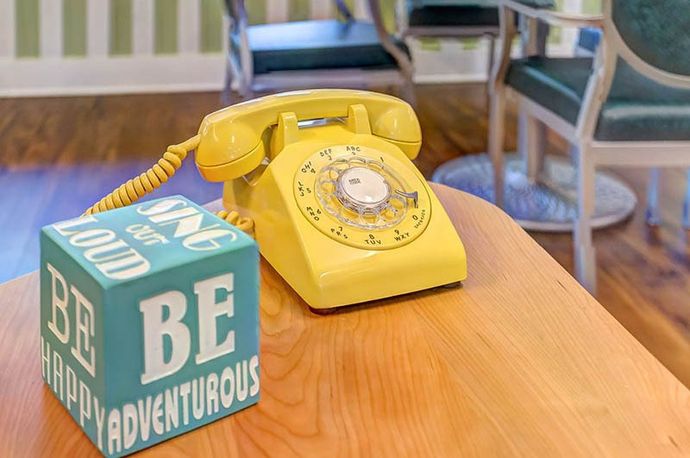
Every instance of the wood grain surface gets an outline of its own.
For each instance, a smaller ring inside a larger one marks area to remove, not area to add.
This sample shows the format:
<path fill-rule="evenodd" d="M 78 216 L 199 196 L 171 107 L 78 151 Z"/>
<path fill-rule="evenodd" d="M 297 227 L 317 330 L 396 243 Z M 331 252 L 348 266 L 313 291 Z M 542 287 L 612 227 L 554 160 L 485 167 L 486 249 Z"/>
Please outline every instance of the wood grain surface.
<path fill-rule="evenodd" d="M 500 210 L 470 195 L 433 185 L 466 244 L 470 275 L 462 288 L 439 289 L 349 308 L 327 316 L 314 315 L 267 263 L 261 262 L 261 402 L 242 412 L 144 451 L 142 455 L 181 456 L 449 456 L 470 455 L 577 456 L 686 456 L 690 454 L 690 393 L 554 260 Z M 0 445 L 7 456 L 89 456 L 98 454 L 41 380 L 38 329 L 38 276 L 34 273 L 0 286 Z"/>

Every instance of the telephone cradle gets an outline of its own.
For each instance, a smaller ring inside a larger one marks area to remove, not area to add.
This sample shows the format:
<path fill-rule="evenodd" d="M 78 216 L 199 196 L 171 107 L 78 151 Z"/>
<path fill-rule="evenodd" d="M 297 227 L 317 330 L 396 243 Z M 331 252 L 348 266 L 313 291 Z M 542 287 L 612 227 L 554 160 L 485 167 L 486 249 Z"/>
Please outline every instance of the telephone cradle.
<path fill-rule="evenodd" d="M 196 164 L 202 176 L 209 181 L 224 182 L 223 203 L 226 210 L 219 215 L 254 235 L 262 255 L 312 309 L 325 309 L 375 300 L 463 281 L 467 274 L 465 250 L 447 214 L 422 175 L 411 162 L 418 154 L 421 144 L 421 130 L 414 111 L 408 104 L 394 97 L 366 91 L 322 89 L 282 93 L 239 103 L 206 116 L 196 136 L 184 143 L 170 147 L 154 167 L 124 184 L 89 209 L 88 214 L 128 204 L 154 189 L 173 175 L 189 151 L 196 149 Z"/>

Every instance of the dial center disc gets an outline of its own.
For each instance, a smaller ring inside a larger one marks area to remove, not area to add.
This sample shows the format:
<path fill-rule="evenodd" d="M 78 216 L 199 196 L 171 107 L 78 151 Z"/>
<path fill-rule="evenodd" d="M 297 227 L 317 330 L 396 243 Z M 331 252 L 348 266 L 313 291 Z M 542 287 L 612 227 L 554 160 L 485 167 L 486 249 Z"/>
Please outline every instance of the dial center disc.
<path fill-rule="evenodd" d="M 341 173 L 337 180 L 338 196 L 345 204 L 350 203 L 367 208 L 375 207 L 387 201 L 390 197 L 390 187 L 385 178 L 380 173 L 365 167 L 353 167 Z"/>

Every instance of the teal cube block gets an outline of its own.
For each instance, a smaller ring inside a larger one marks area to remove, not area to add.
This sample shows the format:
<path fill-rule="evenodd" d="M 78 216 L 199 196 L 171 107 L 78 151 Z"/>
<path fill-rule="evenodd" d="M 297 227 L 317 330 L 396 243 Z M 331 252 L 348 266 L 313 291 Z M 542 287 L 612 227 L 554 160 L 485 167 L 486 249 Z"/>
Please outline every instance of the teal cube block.
<path fill-rule="evenodd" d="M 259 402 L 258 249 L 253 239 L 182 196 L 173 196 L 45 226 L 41 233 L 41 306 L 40 321 L 42 374 L 45 382 L 94 444 L 106 456 L 126 455 L 203 425 Z"/>

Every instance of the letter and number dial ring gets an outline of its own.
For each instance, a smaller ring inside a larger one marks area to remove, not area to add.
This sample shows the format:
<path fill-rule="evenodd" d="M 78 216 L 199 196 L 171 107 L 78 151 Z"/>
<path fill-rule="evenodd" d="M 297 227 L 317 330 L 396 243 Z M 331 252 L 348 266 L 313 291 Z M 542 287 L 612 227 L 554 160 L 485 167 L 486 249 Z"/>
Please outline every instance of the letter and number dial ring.
<path fill-rule="evenodd" d="M 304 216 L 320 231 L 334 240 L 354 247 L 368 249 L 389 249 L 407 244 L 420 235 L 428 225 L 431 209 L 430 200 L 425 186 L 409 164 L 405 164 L 390 155 L 371 148 L 357 145 L 338 145 L 319 150 L 307 158 L 298 168 L 294 181 L 294 192 L 297 203 Z"/>

